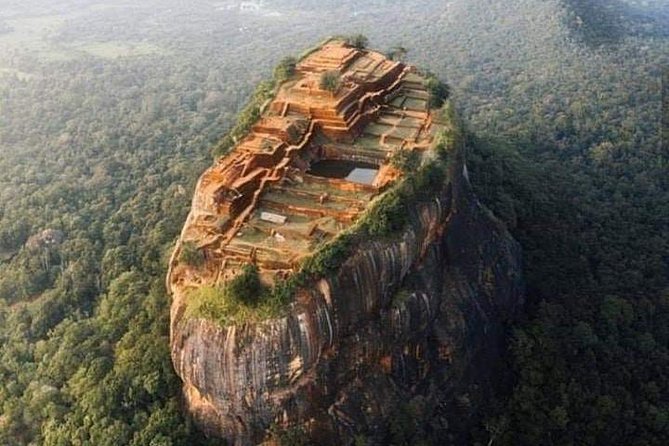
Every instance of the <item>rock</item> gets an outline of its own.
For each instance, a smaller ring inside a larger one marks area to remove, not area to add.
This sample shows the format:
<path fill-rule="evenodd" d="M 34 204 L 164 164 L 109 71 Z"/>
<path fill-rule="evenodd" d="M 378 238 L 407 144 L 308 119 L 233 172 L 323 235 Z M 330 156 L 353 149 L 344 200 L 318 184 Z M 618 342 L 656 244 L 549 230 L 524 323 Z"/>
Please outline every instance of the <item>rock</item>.
<path fill-rule="evenodd" d="M 372 444 L 388 444 L 393 430 L 406 426 L 445 433 L 441 438 L 456 439 L 466 428 L 477 401 L 484 398 L 504 347 L 505 324 L 516 316 L 523 303 L 520 248 L 501 224 L 478 201 L 470 189 L 457 120 L 448 112 L 429 109 L 425 81 L 413 67 L 386 60 L 382 54 L 353 49 L 341 42 L 326 44 L 297 64 L 297 79 L 279 92 L 268 112 L 253 127 L 244 145 L 268 134 L 283 140 L 273 148 L 258 146 L 233 149 L 199 179 L 192 208 L 170 263 L 167 284 L 173 296 L 171 311 L 171 356 L 177 374 L 182 378 L 186 408 L 204 432 L 238 446 L 258 444 L 269 440 L 271 432 L 305 436 L 318 445 L 349 445 L 361 436 Z M 439 176 L 419 184 L 436 184 L 435 190 L 421 191 L 415 202 L 398 193 L 373 227 L 404 227 L 386 238 L 358 240 L 339 267 L 301 287 L 284 317 L 224 326 L 186 311 L 190 290 L 232 279 L 243 266 L 253 262 L 265 277 L 282 277 L 299 267 L 299 260 L 319 249 L 317 225 L 330 219 L 329 231 L 361 230 L 354 224 L 374 197 L 401 180 L 404 173 L 387 165 L 395 150 L 411 150 L 424 164 L 439 163 Z M 311 163 L 322 159 L 358 161 L 374 160 L 380 172 L 371 186 L 344 180 L 309 176 Z M 355 82 L 337 98 L 313 88 L 321 73 L 335 67 L 357 73 Z M 197 242 L 207 260 L 197 268 L 179 263 L 180 246 L 186 241 Z M 286 141 L 286 127 L 296 120 L 311 123 L 298 146 Z M 331 203 L 298 183 L 301 177 L 336 194 Z M 376 132 L 365 136 L 373 151 L 352 144 L 369 123 Z M 400 146 L 396 149 L 383 143 L 390 132 Z M 291 223 L 285 215 L 302 215 L 300 226 Z M 437 131 L 444 131 L 444 146 L 440 145 Z M 258 205 L 271 190 L 274 198 Z M 406 103 L 411 105 L 403 114 L 397 107 Z M 387 120 L 394 129 L 379 130 Z M 283 243 L 263 244 L 270 237 Z M 278 228 L 259 231 L 270 223 Z M 223 217 L 229 223 L 216 228 Z"/>
<path fill-rule="evenodd" d="M 172 357 L 177 372 L 183 380 L 187 406 L 194 419 L 208 434 L 223 438 L 236 445 L 249 445 L 263 442 L 271 425 L 302 429 L 319 444 L 350 445 L 357 434 L 376 439 L 385 437 L 391 408 L 420 397 L 426 407 L 463 404 L 462 389 L 488 378 L 503 348 L 505 323 L 515 317 L 523 302 L 520 248 L 500 223 L 477 202 L 462 174 L 463 168 L 452 169 L 461 175 L 436 193 L 433 203 L 413 206 L 410 213 L 410 226 L 397 241 L 368 241 L 333 275 L 322 279 L 307 290 L 312 298 L 293 306 L 289 316 L 255 325 L 223 327 L 202 319 L 182 320 L 182 296 L 176 296 L 172 311 Z M 392 299 L 402 285 L 408 295 L 405 299 Z"/>

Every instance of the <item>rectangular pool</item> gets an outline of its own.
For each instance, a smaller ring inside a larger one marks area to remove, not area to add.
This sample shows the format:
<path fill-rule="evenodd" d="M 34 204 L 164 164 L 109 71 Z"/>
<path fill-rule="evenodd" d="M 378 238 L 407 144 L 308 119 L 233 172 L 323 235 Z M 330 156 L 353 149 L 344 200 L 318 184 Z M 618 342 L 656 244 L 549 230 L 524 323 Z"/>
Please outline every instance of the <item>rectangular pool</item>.
<path fill-rule="evenodd" d="M 341 179 L 362 184 L 372 184 L 378 172 L 378 166 L 368 163 L 343 160 L 321 160 L 311 165 L 308 173 L 312 175 L 326 178 Z"/>

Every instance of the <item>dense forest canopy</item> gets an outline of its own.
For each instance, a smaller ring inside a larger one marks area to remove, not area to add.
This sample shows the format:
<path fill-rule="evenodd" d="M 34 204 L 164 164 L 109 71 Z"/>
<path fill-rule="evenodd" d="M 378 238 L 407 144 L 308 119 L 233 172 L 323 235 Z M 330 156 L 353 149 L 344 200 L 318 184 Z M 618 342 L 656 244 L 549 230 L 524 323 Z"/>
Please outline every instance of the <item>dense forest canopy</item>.
<path fill-rule="evenodd" d="M 510 330 L 507 376 L 497 384 L 497 399 L 465 409 L 479 424 L 469 435 L 473 444 L 666 444 L 669 440 L 669 172 L 663 96 L 669 98 L 669 3 L 663 0 L 545 0 L 361 1 L 266 0 L 257 11 L 243 12 L 238 1 L 191 1 L 0 0 L 0 358 L 0 444 L 188 445 L 206 443 L 179 411 L 179 383 L 172 371 L 168 351 L 169 300 L 162 285 L 167 258 L 187 212 L 195 179 L 211 160 L 210 150 L 230 126 L 255 87 L 285 55 L 296 55 L 330 34 L 366 34 L 373 48 L 408 48 L 407 59 L 447 80 L 469 131 L 471 180 L 480 197 L 511 230 L 524 247 L 528 302 L 526 317 Z M 443 444 L 444 433 L 422 428 L 420 419 L 391 428 L 392 444 Z"/>

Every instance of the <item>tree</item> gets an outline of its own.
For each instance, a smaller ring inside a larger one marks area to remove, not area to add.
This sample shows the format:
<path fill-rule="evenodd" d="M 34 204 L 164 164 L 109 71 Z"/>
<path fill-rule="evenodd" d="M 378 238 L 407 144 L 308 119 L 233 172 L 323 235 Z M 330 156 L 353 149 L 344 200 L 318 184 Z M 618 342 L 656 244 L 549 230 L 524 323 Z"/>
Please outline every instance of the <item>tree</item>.
<path fill-rule="evenodd" d="M 428 74 L 426 82 L 426 87 L 430 95 L 429 104 L 430 108 L 437 108 L 441 107 L 448 98 L 450 94 L 450 87 L 444 82 L 439 79 L 434 75 Z"/>
<path fill-rule="evenodd" d="M 321 76 L 319 85 L 320 89 L 328 91 L 335 95 L 341 84 L 341 81 L 339 75 L 339 71 L 334 70 L 324 72 Z"/>
<path fill-rule="evenodd" d="M 391 60 L 395 60 L 402 61 L 406 56 L 408 52 L 408 49 L 402 46 L 399 45 L 394 47 L 388 52 L 388 58 Z"/>
<path fill-rule="evenodd" d="M 277 83 L 281 83 L 293 76 L 295 72 L 297 62 L 295 58 L 290 56 L 282 59 L 279 63 L 274 70 L 274 78 Z"/>
<path fill-rule="evenodd" d="M 197 247 L 193 242 L 184 242 L 181 248 L 181 252 L 179 258 L 180 260 L 188 265 L 198 267 L 196 266 L 201 266 L 204 261 L 204 255 Z"/>
<path fill-rule="evenodd" d="M 258 268 L 255 265 L 249 264 L 244 265 L 240 274 L 235 277 L 227 284 L 226 288 L 227 296 L 243 303 L 255 303 L 262 291 L 262 285 L 260 281 Z"/>
<path fill-rule="evenodd" d="M 362 50 L 367 47 L 369 43 L 369 39 L 364 35 L 359 33 L 351 36 L 348 36 L 345 40 L 347 44 L 357 49 Z"/>

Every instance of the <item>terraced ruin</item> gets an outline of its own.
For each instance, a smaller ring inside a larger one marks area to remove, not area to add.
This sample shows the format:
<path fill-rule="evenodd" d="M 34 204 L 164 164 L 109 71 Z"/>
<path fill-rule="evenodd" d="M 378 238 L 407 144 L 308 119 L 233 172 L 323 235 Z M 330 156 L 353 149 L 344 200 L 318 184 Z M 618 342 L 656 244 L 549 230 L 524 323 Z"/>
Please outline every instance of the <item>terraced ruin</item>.
<path fill-rule="evenodd" d="M 274 99 L 264 107 L 261 117 L 248 134 L 203 174 L 197 185 L 190 214 L 181 236 L 180 247 L 185 243 L 194 244 L 204 257 L 203 265 L 196 267 L 179 261 L 178 247 L 172 260 L 169 287 L 182 289 L 195 288 L 204 284 L 221 284 L 236 276 L 246 264 L 256 264 L 263 282 L 271 284 L 299 268 L 301 261 L 358 219 L 372 200 L 399 179 L 402 174 L 390 161 L 400 151 L 415 152 L 423 158 L 443 125 L 430 110 L 426 80 L 414 67 L 387 58 L 381 53 L 352 47 L 339 40 L 331 40 L 301 60 L 290 79 L 278 86 Z M 323 87 L 323 76 L 337 77 L 332 87 Z"/>

